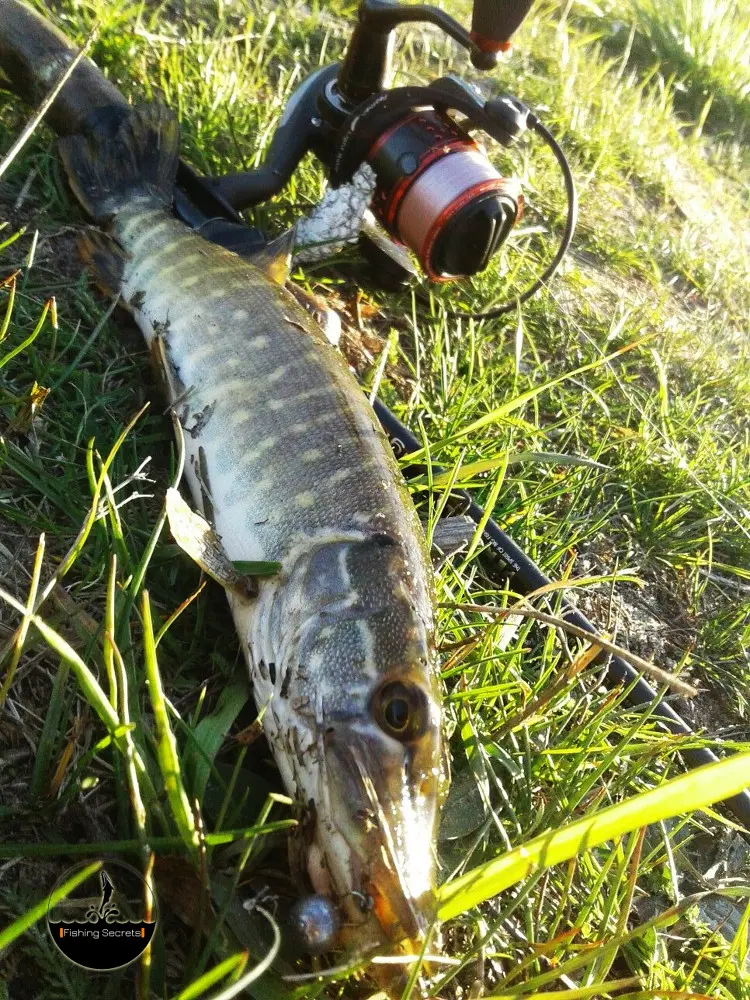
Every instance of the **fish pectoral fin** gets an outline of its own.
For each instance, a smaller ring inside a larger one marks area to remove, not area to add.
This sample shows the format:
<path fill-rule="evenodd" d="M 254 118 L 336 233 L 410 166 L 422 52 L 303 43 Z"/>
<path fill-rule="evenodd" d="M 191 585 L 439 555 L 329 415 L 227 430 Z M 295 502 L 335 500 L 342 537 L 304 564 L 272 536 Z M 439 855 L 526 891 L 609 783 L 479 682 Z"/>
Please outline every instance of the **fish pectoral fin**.
<path fill-rule="evenodd" d="M 269 278 L 278 284 L 284 286 L 289 277 L 291 270 L 291 261 L 296 239 L 296 224 L 270 242 L 250 258 L 252 264 L 264 273 Z"/>
<path fill-rule="evenodd" d="M 446 560 L 466 547 L 473 538 L 477 525 L 467 514 L 442 518 L 434 527 L 432 537 L 432 562 L 439 568 Z"/>
<path fill-rule="evenodd" d="M 107 294 L 117 294 L 121 287 L 127 255 L 112 237 L 96 229 L 90 228 L 80 234 L 78 240 L 79 253 L 85 266 L 91 273 L 98 287 Z"/>
<path fill-rule="evenodd" d="M 166 511 L 171 533 L 178 546 L 211 577 L 227 590 L 245 598 L 257 597 L 258 590 L 257 583 L 254 577 L 241 572 L 235 567 L 227 555 L 216 532 L 202 516 L 190 508 L 177 489 L 169 488 L 166 494 Z"/>

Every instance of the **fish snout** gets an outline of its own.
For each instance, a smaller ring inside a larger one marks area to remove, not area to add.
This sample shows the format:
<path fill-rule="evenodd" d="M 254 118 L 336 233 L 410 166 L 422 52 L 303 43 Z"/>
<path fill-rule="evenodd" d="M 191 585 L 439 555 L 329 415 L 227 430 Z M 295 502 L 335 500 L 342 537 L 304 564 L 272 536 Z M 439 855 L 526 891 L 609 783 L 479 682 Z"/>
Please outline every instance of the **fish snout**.
<path fill-rule="evenodd" d="M 336 900 L 341 910 L 340 946 L 353 953 L 398 947 L 417 954 L 436 917 L 435 876 L 436 871 L 435 838 L 441 777 L 441 744 L 439 718 L 425 690 L 401 681 L 382 685 L 386 695 L 381 706 L 375 704 L 371 723 L 338 728 L 327 740 L 325 755 L 326 793 L 316 804 L 315 834 L 308 855 L 308 870 L 316 891 Z M 387 731 L 388 726 L 402 736 L 397 739 Z"/>

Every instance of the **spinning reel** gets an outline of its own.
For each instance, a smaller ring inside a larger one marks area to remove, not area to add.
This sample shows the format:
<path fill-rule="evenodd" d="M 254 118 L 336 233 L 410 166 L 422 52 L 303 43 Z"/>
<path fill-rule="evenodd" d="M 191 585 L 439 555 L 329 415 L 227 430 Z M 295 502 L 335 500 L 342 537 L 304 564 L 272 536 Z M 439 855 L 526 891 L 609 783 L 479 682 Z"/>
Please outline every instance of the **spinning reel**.
<path fill-rule="evenodd" d="M 261 168 L 202 182 L 225 208 L 235 212 L 257 205 L 280 193 L 307 151 L 313 151 L 330 177 L 330 194 L 304 225 L 312 241 L 325 246 L 326 257 L 333 247 L 356 239 L 384 287 L 402 286 L 417 274 L 414 259 L 431 282 L 447 282 L 476 275 L 486 269 L 521 215 L 524 199 L 518 179 L 501 176 L 470 133 L 479 130 L 507 148 L 527 129 L 533 129 L 550 146 L 563 172 L 568 202 L 567 222 L 558 252 L 533 285 L 512 300 L 481 315 L 487 317 L 509 312 L 533 294 L 554 273 L 572 238 L 577 209 L 573 178 L 559 145 L 534 115 L 512 96 L 484 100 L 475 88 L 452 75 L 423 86 L 391 87 L 394 31 L 402 23 L 425 22 L 437 26 L 468 51 L 475 68 L 492 70 L 534 0 L 475 0 L 471 33 L 440 9 L 430 6 L 403 6 L 391 0 L 361 0 L 356 24 L 343 62 L 318 69 L 301 84 L 288 102 Z M 249 238 L 246 225 L 243 238 L 225 220 L 234 216 L 225 210 L 222 223 L 213 211 L 211 221 L 200 226 L 205 235 L 234 249 Z M 177 204 L 176 209 L 191 226 L 197 223 L 188 204 Z M 180 185 L 192 195 L 195 188 L 184 175 Z M 299 259 L 317 259 L 314 249 Z"/>

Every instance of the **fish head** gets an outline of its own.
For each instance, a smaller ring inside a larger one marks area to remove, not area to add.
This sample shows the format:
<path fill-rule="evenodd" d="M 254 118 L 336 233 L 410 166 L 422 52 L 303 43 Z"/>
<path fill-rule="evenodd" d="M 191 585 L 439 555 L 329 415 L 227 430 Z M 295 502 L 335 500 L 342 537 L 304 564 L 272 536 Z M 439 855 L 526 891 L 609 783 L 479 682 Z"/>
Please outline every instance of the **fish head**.
<path fill-rule="evenodd" d="M 347 721 L 338 713 L 326 721 L 324 779 L 327 783 L 327 794 L 315 801 L 315 832 L 308 867 L 313 883 L 322 873 L 322 887 L 329 883 L 342 911 L 341 943 L 356 952 L 402 943 L 416 949 L 435 920 L 435 838 L 441 777 L 439 705 L 419 672 L 407 668 L 387 674 L 372 690 L 369 697 Z"/>
<path fill-rule="evenodd" d="M 310 812 L 306 867 L 316 893 L 335 901 L 341 917 L 337 944 L 356 957 L 377 948 L 415 953 L 435 920 L 436 828 L 445 779 L 442 751 L 440 698 L 433 641 L 429 573 L 419 550 L 411 549 L 386 534 L 340 545 L 318 554 L 306 575 L 312 603 L 324 592 L 330 597 L 308 623 L 301 651 L 308 683 L 314 677 L 316 752 L 310 754 L 305 789 Z"/>

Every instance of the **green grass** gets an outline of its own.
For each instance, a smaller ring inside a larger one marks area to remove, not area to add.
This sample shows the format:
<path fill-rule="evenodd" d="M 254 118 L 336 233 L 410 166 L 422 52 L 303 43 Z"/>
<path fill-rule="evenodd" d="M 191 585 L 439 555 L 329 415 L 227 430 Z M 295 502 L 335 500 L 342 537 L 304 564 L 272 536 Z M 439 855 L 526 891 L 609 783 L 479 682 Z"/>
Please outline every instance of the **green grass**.
<path fill-rule="evenodd" d="M 750 747 L 750 529 L 748 163 L 742 139 L 747 113 L 746 16 L 729 5 L 635 2 L 628 6 L 540 4 L 518 36 L 515 52 L 482 86 L 512 92 L 538 109 L 569 153 L 581 195 L 581 225 L 571 254 L 550 288 L 505 322 L 448 321 L 434 295 L 434 321 L 411 299 L 365 290 L 368 318 L 353 358 L 366 380 L 395 332 L 380 394 L 431 444 L 430 455 L 485 501 L 494 496 L 494 515 L 552 576 L 599 577 L 577 591 L 590 616 L 638 653 L 686 673 L 703 690 L 691 717 L 702 732 L 689 740 L 665 737 L 646 714 L 627 709 L 624 691 L 607 691 L 576 640 L 525 619 L 494 618 L 455 607 L 480 602 L 508 608 L 515 598 L 486 579 L 476 558 L 457 558 L 439 574 L 440 639 L 453 772 L 439 849 L 444 890 L 443 952 L 461 965 L 437 967 L 427 992 L 458 999 L 479 981 L 498 996 L 685 995 L 750 998 L 747 946 L 749 864 L 720 814 L 709 809 L 637 832 L 638 825 L 712 800 L 667 783 L 681 773 L 680 750 L 689 744 L 740 752 Z M 74 236 L 81 217 L 64 192 L 51 134 L 40 128 L 0 182 L 0 279 L 22 269 L 0 292 L 0 588 L 14 601 L 3 605 L 2 819 L 0 924 L 15 941 L 2 957 L 8 997 L 62 997 L 211 995 L 252 969 L 273 944 L 266 921 L 239 902 L 268 885 L 283 903 L 295 894 L 286 874 L 286 840 L 296 818 L 262 742 L 248 742 L 256 713 L 224 597 L 176 548 L 163 525 L 165 495 L 180 465 L 139 333 L 98 295 L 75 261 Z M 185 156 L 206 173 L 257 163 L 290 93 L 304 74 L 341 53 L 354 4 L 233 4 L 198 0 L 161 6 L 64 0 L 54 5 L 58 23 L 80 42 L 101 21 L 91 55 L 133 100 L 161 96 L 180 113 Z M 102 980 L 60 963 L 32 915 L 73 860 L 113 852 L 145 865 L 152 846 L 162 922 L 148 973 L 131 968 Z M 561 186 L 551 158 L 529 139 L 502 161 L 524 179 L 528 210 L 500 269 L 461 291 L 465 307 L 507 296 L 528 283 L 562 226 Z M 616 804 L 620 834 L 584 852 L 578 841 L 547 870 L 507 872 L 519 849 Z M 402 82 L 469 67 L 433 32 L 404 31 L 397 58 Z M 320 196 L 324 176 L 307 160 L 283 195 L 257 212 L 257 220 L 276 233 Z M 257 999 L 318 996 L 320 985 L 281 978 L 310 968 L 283 952 L 275 970 L 247 987 Z M 299 274 L 353 317 L 353 284 L 328 267 Z M 9 149 L 29 115 L 12 98 L 0 98 L 0 154 Z M 368 995 L 368 982 L 356 972 L 324 987 L 330 997 Z M 438 511 L 446 485 L 413 482 L 425 517 Z M 664 809 L 648 815 L 621 805 L 644 791 Z M 712 916 L 710 891 L 729 902 L 725 926 Z M 213 920 L 194 905 L 204 891 L 211 896 Z M 13 644 L 14 629 L 26 620 L 25 640 Z M 49 589 L 35 619 L 30 605 Z M 33 173 L 21 208 L 13 206 Z"/>
<path fill-rule="evenodd" d="M 645 66 L 656 66 L 675 80 L 675 103 L 685 115 L 709 130 L 727 135 L 735 131 L 740 142 L 745 138 L 750 119 L 750 13 L 743 6 L 723 0 L 634 0 L 632 21 L 624 23 L 618 6 L 606 2 L 599 13 L 605 20 L 613 45 L 622 44 L 626 38 L 635 59 Z"/>

